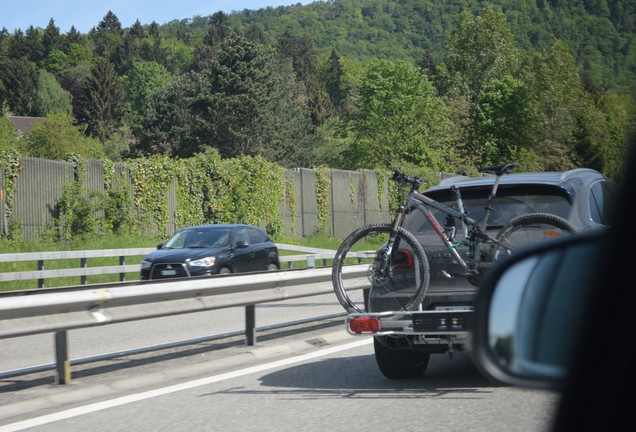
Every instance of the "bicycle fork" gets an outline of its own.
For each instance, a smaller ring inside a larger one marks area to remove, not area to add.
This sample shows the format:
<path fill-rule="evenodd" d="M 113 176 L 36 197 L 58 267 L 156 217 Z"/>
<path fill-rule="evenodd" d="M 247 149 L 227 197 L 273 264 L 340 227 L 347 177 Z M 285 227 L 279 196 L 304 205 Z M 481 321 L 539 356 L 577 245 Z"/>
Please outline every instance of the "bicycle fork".
<path fill-rule="evenodd" d="M 382 255 L 379 267 L 379 271 L 380 275 L 386 275 L 389 268 L 390 258 L 394 248 L 397 238 L 398 228 L 402 226 L 406 209 L 405 205 L 400 205 L 396 213 L 395 217 L 393 221 L 389 238 L 385 249 Z"/>

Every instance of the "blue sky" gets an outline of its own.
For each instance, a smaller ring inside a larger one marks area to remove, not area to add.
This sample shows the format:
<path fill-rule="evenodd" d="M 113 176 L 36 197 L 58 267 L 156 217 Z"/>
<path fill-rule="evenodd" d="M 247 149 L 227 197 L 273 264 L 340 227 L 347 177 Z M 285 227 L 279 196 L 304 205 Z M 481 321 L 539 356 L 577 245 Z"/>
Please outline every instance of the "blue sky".
<path fill-rule="evenodd" d="M 255 10 L 269 6 L 286 6 L 299 3 L 308 4 L 311 0 L 176 0 L 169 1 L 161 0 L 110 0 L 106 1 L 86 0 L 28 0 L 21 2 L 13 0 L 0 0 L 0 29 L 5 28 L 12 34 L 18 27 L 24 31 L 31 25 L 35 27 L 45 28 L 52 17 L 62 33 L 66 33 L 73 24 L 80 33 L 86 33 L 100 22 L 109 10 L 118 17 L 124 28 L 129 27 L 138 19 L 143 24 L 149 24 L 153 21 L 162 24 L 175 19 L 184 19 L 196 16 L 207 16 L 219 11 L 228 13 L 246 9 Z"/>

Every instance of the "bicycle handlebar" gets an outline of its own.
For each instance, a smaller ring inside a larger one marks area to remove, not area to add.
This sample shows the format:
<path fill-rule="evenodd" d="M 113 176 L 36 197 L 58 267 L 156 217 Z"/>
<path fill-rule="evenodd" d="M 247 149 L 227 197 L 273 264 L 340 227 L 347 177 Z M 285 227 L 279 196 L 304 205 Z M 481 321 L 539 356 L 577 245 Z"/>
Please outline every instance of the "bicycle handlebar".
<path fill-rule="evenodd" d="M 414 190 L 417 190 L 421 184 L 427 181 L 425 178 L 413 177 L 408 176 L 395 167 L 392 171 L 392 180 L 399 182 L 410 184 Z"/>

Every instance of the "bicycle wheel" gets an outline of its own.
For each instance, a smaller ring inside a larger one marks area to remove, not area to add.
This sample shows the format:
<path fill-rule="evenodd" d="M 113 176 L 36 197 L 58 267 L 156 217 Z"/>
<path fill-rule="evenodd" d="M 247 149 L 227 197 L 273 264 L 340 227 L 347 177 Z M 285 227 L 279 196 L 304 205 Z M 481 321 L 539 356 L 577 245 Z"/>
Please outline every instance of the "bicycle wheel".
<path fill-rule="evenodd" d="M 493 247 L 493 262 L 511 254 L 517 249 L 536 243 L 558 238 L 575 232 L 575 228 L 565 219 L 556 215 L 547 213 L 533 213 L 520 216 L 514 219 L 498 233 L 496 238 L 498 243 Z"/>
<path fill-rule="evenodd" d="M 428 261 L 420 243 L 411 233 L 402 228 L 398 228 L 396 241 L 390 255 L 387 271 L 382 274 L 380 267 L 380 262 L 391 232 L 391 226 L 378 224 L 363 227 L 355 231 L 346 238 L 337 250 L 332 267 L 332 281 L 336 297 L 347 312 L 371 312 L 413 310 L 419 305 L 427 292 L 430 278 Z M 347 267 L 355 265 L 366 266 L 364 278 L 347 276 Z"/>

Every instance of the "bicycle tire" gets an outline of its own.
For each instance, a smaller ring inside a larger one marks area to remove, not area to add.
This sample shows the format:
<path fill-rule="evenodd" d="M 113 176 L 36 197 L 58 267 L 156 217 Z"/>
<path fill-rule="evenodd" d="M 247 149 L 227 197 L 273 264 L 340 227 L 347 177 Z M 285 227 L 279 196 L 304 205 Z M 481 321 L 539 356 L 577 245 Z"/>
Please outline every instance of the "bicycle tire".
<path fill-rule="evenodd" d="M 373 224 L 360 228 L 353 232 L 342 242 L 337 251 L 332 266 L 332 282 L 335 294 L 342 307 L 349 313 L 378 312 L 390 310 L 405 311 L 412 310 L 419 306 L 427 293 L 430 280 L 429 263 L 423 248 L 414 235 L 401 227 L 397 229 L 397 239 L 390 258 L 389 274 L 385 276 L 378 275 L 378 251 L 388 241 L 392 228 L 389 224 Z M 352 279 L 342 277 L 343 268 L 350 264 L 368 264 L 367 277 Z"/>
<path fill-rule="evenodd" d="M 561 237 L 576 232 L 574 226 L 565 219 L 557 215 L 546 213 L 533 213 L 520 216 L 514 219 L 499 232 L 496 237 L 497 243 L 493 248 L 493 261 L 496 261 L 505 256 L 512 254 L 515 250 L 535 243 Z"/>

